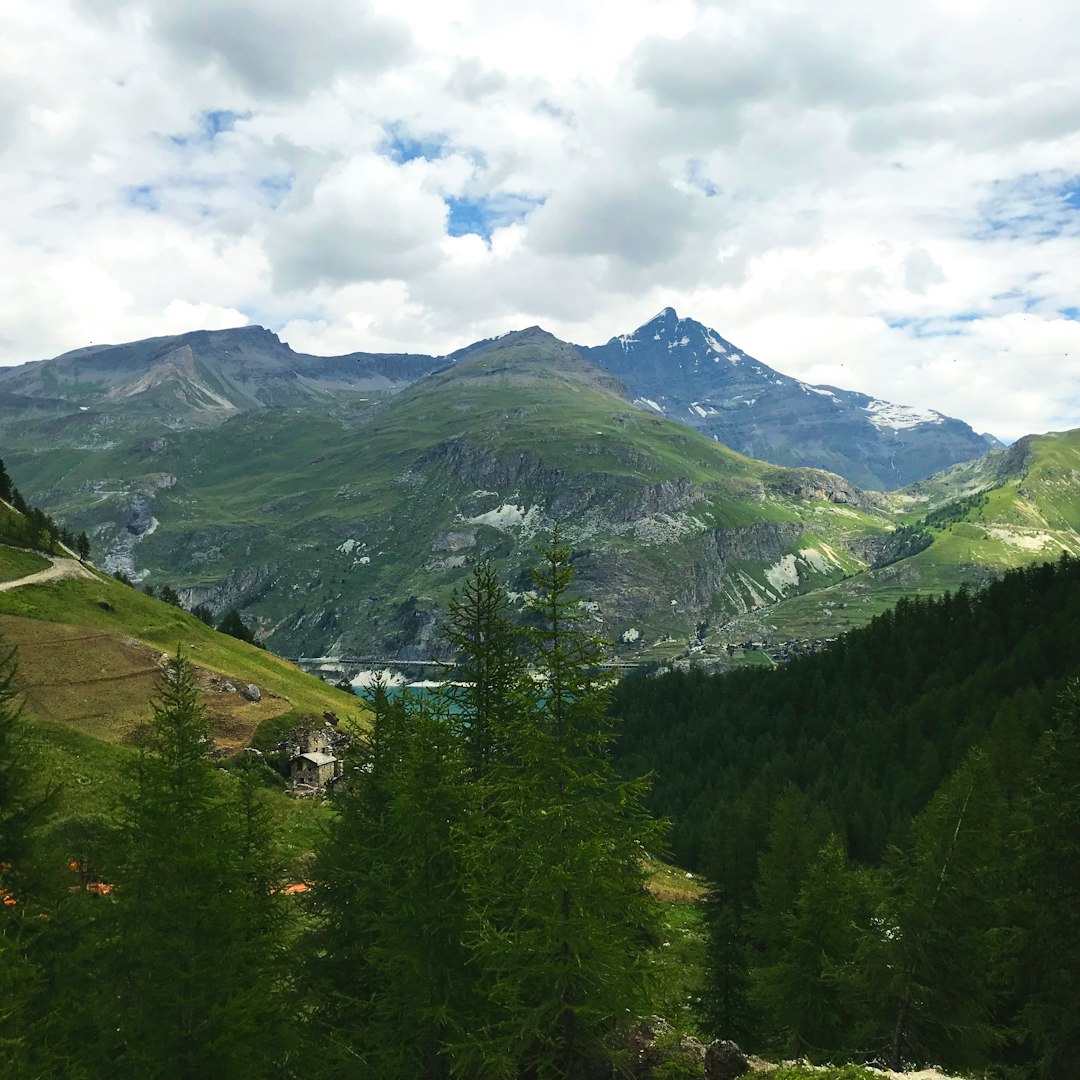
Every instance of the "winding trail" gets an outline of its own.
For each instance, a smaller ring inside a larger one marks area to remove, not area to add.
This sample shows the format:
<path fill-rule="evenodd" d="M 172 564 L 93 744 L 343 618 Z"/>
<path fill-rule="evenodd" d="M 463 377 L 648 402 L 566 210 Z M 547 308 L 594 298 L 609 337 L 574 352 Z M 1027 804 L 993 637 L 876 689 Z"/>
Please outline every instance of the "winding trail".
<path fill-rule="evenodd" d="M 52 563 L 50 567 L 21 578 L 5 582 L 0 582 L 0 592 L 31 585 L 57 580 L 80 578 L 94 579 L 95 575 L 85 566 L 76 559 L 58 556 L 42 555 Z"/>

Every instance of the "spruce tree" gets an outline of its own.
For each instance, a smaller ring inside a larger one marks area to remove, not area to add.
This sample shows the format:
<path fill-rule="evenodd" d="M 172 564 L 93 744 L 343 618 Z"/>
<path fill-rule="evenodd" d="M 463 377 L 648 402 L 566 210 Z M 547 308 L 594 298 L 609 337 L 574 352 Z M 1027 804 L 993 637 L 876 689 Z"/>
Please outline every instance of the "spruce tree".
<path fill-rule="evenodd" d="M 534 576 L 536 598 L 529 604 L 533 623 L 527 632 L 534 684 L 503 717 L 507 729 L 495 738 L 506 750 L 496 757 L 480 782 L 487 812 L 472 834 L 467 881 L 472 905 L 470 945 L 491 1003 L 460 1052 L 466 1068 L 485 1076 L 576 1077 L 608 1056 L 606 1040 L 616 1028 L 639 1015 L 647 1000 L 646 943 L 655 927 L 654 907 L 644 888 L 643 853 L 659 839 L 656 823 L 642 810 L 643 782 L 619 780 L 607 756 L 614 730 L 607 712 L 608 689 L 599 672 L 601 644 L 581 627 L 580 606 L 571 594 L 572 571 L 569 553 L 556 529 Z"/>
<path fill-rule="evenodd" d="M 455 653 L 455 677 L 459 685 L 448 685 L 446 693 L 464 742 L 473 778 L 479 778 L 505 748 L 498 742 L 520 704 L 525 674 L 522 634 L 511 622 L 507 597 L 490 562 L 476 567 L 450 605 L 445 640 Z"/>
<path fill-rule="evenodd" d="M 878 915 L 878 933 L 867 941 L 868 954 L 862 963 L 871 993 L 883 1005 L 881 1044 L 891 1068 L 899 1070 L 905 1061 L 932 1061 L 959 1068 L 983 1065 L 997 1037 L 993 1029 L 995 951 L 992 934 L 999 921 L 996 907 L 1004 847 L 1005 827 L 1002 802 L 984 755 L 974 751 L 913 823 L 911 844 L 905 849 L 890 849 L 880 879 L 883 889 Z"/>
<path fill-rule="evenodd" d="M 780 1033 L 779 1045 L 786 1053 L 805 1054 L 822 1060 L 840 1060 L 859 1048 L 867 1032 L 864 992 L 859 961 L 865 938 L 871 931 L 871 903 L 866 874 L 851 867 L 839 837 L 832 834 L 806 873 L 793 908 L 781 918 L 782 948 L 755 975 L 755 996 L 770 1025 Z"/>
<path fill-rule="evenodd" d="M 1017 838 L 1021 880 L 1024 884 L 1025 927 L 1013 972 L 1026 1000 L 1019 1014 L 1019 1034 L 1030 1045 L 1038 1075 L 1049 1080 L 1064 1080 L 1075 1075 L 1080 1046 L 1080 880 L 1077 869 L 1080 864 L 1080 683 L 1072 682 L 1063 695 L 1054 727 L 1040 740 L 1027 808 L 1027 819 Z"/>
<path fill-rule="evenodd" d="M 207 719 L 198 702 L 194 671 L 179 652 L 165 671 L 159 703 L 155 706 L 149 750 L 139 759 L 135 790 L 126 803 L 126 863 L 115 881 L 117 936 L 111 961 L 106 966 L 116 1009 L 117 1043 L 111 1051 L 126 1074 L 175 1080 L 205 1080 L 269 1076 L 282 1027 L 275 961 L 280 934 L 279 901 L 268 891 L 266 823 L 251 801 L 251 792 L 240 798 L 223 788 L 224 778 L 207 763 Z"/>
<path fill-rule="evenodd" d="M 329 1052 L 330 1075 L 355 1068 L 387 1080 L 442 1080 L 450 1075 L 451 1055 L 468 994 L 468 964 L 461 940 L 465 918 L 459 849 L 468 794 L 466 766 L 455 731 L 445 715 L 409 694 L 390 700 L 381 684 L 372 692 L 373 724 L 369 738 L 346 757 L 346 771 L 333 796 L 336 814 L 315 863 L 313 907 L 321 922 L 313 938 L 311 973 L 316 1030 Z"/>
<path fill-rule="evenodd" d="M 254 643 L 254 635 L 244 622 L 241 616 L 234 608 L 230 608 L 224 615 L 215 628 L 219 631 L 249 643 Z"/>

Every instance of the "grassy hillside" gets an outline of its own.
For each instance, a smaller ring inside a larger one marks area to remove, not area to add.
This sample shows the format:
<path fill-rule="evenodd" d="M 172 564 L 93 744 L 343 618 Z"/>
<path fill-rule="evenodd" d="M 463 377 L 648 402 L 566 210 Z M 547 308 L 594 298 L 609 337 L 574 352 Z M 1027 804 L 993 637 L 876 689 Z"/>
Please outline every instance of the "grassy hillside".
<path fill-rule="evenodd" d="M 1063 553 L 1080 554 L 1080 434 L 1079 430 L 1024 438 L 1005 450 L 995 451 L 889 496 L 897 524 L 925 530 L 930 542 L 924 550 L 890 565 L 869 569 L 813 594 L 791 597 L 774 606 L 732 621 L 724 637 L 763 636 L 802 638 L 829 637 L 864 624 L 893 605 L 902 597 L 935 595 L 965 585 L 981 587 L 1009 569 L 1055 559 Z"/>
<path fill-rule="evenodd" d="M 236 417 L 217 427 L 76 452 L 63 446 L 10 452 L 13 474 L 66 522 L 91 534 L 96 554 L 109 551 L 115 565 L 148 570 L 151 580 L 179 587 L 189 600 L 242 608 L 273 647 L 287 654 L 427 655 L 437 648 L 442 611 L 472 564 L 492 558 L 513 592 L 527 591 L 535 538 L 555 520 L 565 521 L 575 551 L 581 585 L 597 629 L 638 649 L 673 636 L 684 641 L 701 620 L 721 620 L 756 604 L 825 585 L 865 567 L 852 542 L 890 528 L 877 504 L 837 478 L 810 470 L 787 470 L 752 461 L 675 423 L 645 413 L 628 403 L 618 384 L 542 331 L 529 331 L 496 341 L 378 408 L 305 411 L 269 409 Z"/>
<path fill-rule="evenodd" d="M 78 732 L 113 742 L 137 742 L 140 727 L 147 722 L 163 658 L 182 646 L 199 667 L 203 704 L 211 714 L 214 741 L 229 751 L 247 744 L 261 722 L 275 718 L 282 724 L 327 711 L 360 713 L 357 700 L 309 676 L 282 659 L 213 630 L 189 614 L 104 576 L 91 579 L 53 581 L 0 592 L 0 633 L 6 642 L 18 648 L 20 678 L 30 715 L 37 719 L 66 725 Z M 238 691 L 251 682 L 260 688 L 262 700 L 250 703 Z"/>

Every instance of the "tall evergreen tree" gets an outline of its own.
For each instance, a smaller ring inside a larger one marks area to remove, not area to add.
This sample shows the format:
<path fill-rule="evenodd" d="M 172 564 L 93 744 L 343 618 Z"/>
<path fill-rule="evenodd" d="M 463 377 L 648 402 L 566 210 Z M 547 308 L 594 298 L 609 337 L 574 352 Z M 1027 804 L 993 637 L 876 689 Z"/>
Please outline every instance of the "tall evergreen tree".
<path fill-rule="evenodd" d="M 1080 683 L 1072 682 L 1064 694 L 1053 729 L 1045 734 L 1038 749 L 1025 826 L 1018 836 L 1020 879 L 1025 885 L 1026 931 L 1020 938 L 1020 953 L 1014 969 L 1025 999 L 1019 1018 L 1019 1031 L 1032 1048 L 1037 1074 L 1050 1080 L 1065 1080 L 1075 1074 L 1080 1050 L 1080 881 L 1077 869 L 1080 865 Z"/>
<path fill-rule="evenodd" d="M 995 953 L 992 934 L 999 921 L 996 906 L 1000 892 L 995 880 L 1001 872 L 1006 824 L 1001 800 L 984 754 L 975 751 L 943 786 L 913 824 L 910 847 L 889 851 L 881 878 L 884 889 L 877 934 L 870 942 L 865 971 L 883 1009 L 883 1041 L 891 1068 L 900 1069 L 905 1061 L 933 1061 L 960 1068 L 983 1064 L 996 1037 L 993 1027 Z"/>
<path fill-rule="evenodd" d="M 229 608 L 217 625 L 216 629 L 220 632 L 227 634 L 248 643 L 254 643 L 254 636 L 252 632 L 247 626 L 240 615 L 234 608 Z"/>
<path fill-rule="evenodd" d="M 317 1028 L 331 1054 L 330 1075 L 352 1067 L 389 1080 L 441 1080 L 450 1074 L 450 1048 L 459 1033 L 458 1025 L 468 993 L 467 959 L 462 944 L 464 909 L 459 850 L 468 794 L 465 763 L 453 727 L 445 716 L 406 694 L 391 700 L 380 684 L 372 692 L 373 724 L 369 738 L 348 755 L 346 771 L 333 796 L 337 813 L 315 862 L 313 906 L 321 921 L 313 939 L 312 975 Z"/>
<path fill-rule="evenodd" d="M 472 838 L 468 871 L 472 923 L 470 943 L 492 1005 L 462 1049 L 462 1060 L 479 1075 L 573 1078 L 606 1056 L 605 1037 L 645 1006 L 647 985 L 645 943 L 654 928 L 653 906 L 644 889 L 643 848 L 659 841 L 657 826 L 641 807 L 644 783 L 618 779 L 607 756 L 613 731 L 606 709 L 609 692 L 599 673 L 600 644 L 580 626 L 580 607 L 571 594 L 572 571 L 569 553 L 556 529 L 534 576 L 533 625 L 527 630 L 535 687 L 505 718 L 507 730 L 495 739 L 507 752 L 496 757 L 481 782 L 484 804 L 493 810 L 478 822 Z"/>
<path fill-rule="evenodd" d="M 871 924 L 871 901 L 865 872 L 852 869 L 840 839 L 835 834 L 830 837 L 805 875 L 793 908 L 781 918 L 783 946 L 756 974 L 756 996 L 771 1026 L 781 1033 L 780 1046 L 787 1052 L 835 1061 L 857 1050 L 867 1031 L 859 957 Z"/>
<path fill-rule="evenodd" d="M 455 672 L 458 685 L 449 685 L 447 695 L 461 732 L 473 778 L 480 777 L 505 747 L 498 744 L 500 733 L 505 732 L 515 711 L 520 707 L 524 672 L 522 633 L 510 621 L 508 600 L 491 563 L 483 563 L 476 567 L 457 596 L 451 601 L 445 639 L 455 653 Z"/>
<path fill-rule="evenodd" d="M 222 788 L 223 778 L 206 762 L 207 720 L 198 702 L 194 671 L 179 653 L 168 665 L 153 718 L 150 748 L 139 760 L 135 789 L 126 806 L 126 864 L 116 881 L 117 934 L 110 971 L 118 1028 L 116 1045 L 109 1052 L 128 1075 L 175 1080 L 203 1080 L 265 1077 L 272 1071 L 282 1029 L 275 957 L 281 932 L 279 900 L 270 894 L 265 862 L 269 857 L 265 821 L 247 793 L 240 798 Z"/>

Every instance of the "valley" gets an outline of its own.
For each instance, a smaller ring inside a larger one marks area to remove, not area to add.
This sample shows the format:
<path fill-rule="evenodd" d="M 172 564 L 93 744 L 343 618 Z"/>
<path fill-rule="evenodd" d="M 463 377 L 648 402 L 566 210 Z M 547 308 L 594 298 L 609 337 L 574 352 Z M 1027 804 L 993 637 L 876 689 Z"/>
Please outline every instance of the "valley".
<path fill-rule="evenodd" d="M 932 547 L 891 566 L 875 567 L 890 533 L 968 492 L 996 484 L 1020 451 L 996 451 L 965 464 L 989 444 L 937 414 L 922 419 L 863 396 L 821 391 L 766 368 L 705 327 L 668 309 L 640 329 L 599 348 L 577 348 L 534 327 L 440 357 L 359 354 L 330 358 L 303 356 L 258 327 L 84 350 L 0 373 L 0 434 L 14 475 L 37 503 L 91 537 L 99 565 L 147 584 L 175 587 L 188 607 L 237 608 L 267 645 L 285 655 L 438 659 L 439 628 L 448 602 L 472 565 L 492 559 L 511 595 L 524 596 L 533 542 L 557 521 L 565 523 L 594 628 L 613 643 L 613 656 L 633 663 L 759 639 L 772 644 L 830 638 L 865 621 L 904 594 L 980 583 L 1069 540 L 1070 532 L 987 521 L 983 543 L 962 542 L 959 522 L 936 535 Z M 916 485 L 879 494 L 810 464 L 822 460 L 858 479 L 882 479 L 852 462 L 877 460 L 868 441 L 881 436 L 912 442 L 907 450 Z M 744 418 L 758 442 L 731 426 L 733 404 L 758 395 Z M 814 450 L 826 434 L 850 449 Z M 734 453 L 724 441 L 771 459 L 773 464 Z M 781 434 L 804 450 L 782 450 Z"/>

